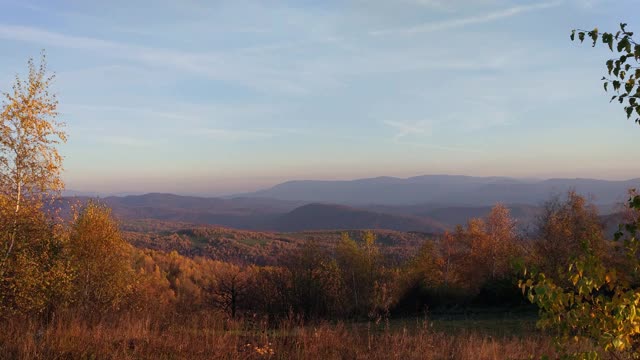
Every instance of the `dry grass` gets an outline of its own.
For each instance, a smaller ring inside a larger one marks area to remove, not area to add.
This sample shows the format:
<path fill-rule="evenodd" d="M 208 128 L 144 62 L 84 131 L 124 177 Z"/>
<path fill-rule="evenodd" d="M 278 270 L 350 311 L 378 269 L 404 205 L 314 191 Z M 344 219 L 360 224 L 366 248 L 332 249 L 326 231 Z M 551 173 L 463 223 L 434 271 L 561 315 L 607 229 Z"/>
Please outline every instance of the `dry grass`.
<path fill-rule="evenodd" d="M 160 322 L 142 318 L 124 318 L 117 321 L 107 321 L 91 326 L 77 319 L 60 320 L 43 327 L 33 322 L 13 321 L 4 324 L 0 331 L 0 359 L 7 359 L 268 359 L 491 359 L 521 359 L 540 358 L 542 354 L 554 355 L 553 346 L 549 338 L 543 336 L 494 338 L 475 332 L 462 332 L 451 335 L 431 330 L 427 324 L 413 328 L 389 329 L 380 331 L 360 325 L 323 323 L 301 327 L 290 321 L 284 323 L 277 329 L 268 329 L 265 325 L 248 322 L 225 322 L 213 316 L 204 315 L 187 319 L 170 319 Z"/>

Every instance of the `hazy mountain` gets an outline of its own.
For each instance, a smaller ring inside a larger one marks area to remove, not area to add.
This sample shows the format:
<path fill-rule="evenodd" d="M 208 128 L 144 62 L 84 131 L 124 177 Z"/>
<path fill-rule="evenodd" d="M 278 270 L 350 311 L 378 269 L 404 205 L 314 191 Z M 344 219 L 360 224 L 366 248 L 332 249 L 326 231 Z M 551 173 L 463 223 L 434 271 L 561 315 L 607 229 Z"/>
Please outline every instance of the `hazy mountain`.
<path fill-rule="evenodd" d="M 240 229 L 257 230 L 295 231 L 341 229 L 383 229 L 407 231 L 439 232 L 447 227 L 426 217 L 382 213 L 339 205 L 325 204 L 306 204 L 299 207 L 300 203 L 259 198 L 236 198 L 232 199 L 208 198 L 153 193 L 142 195 L 119 197 L 108 197 L 100 200 L 111 207 L 117 218 L 128 221 L 132 220 L 151 219 L 176 222 L 217 225 Z M 71 204 L 88 202 L 89 197 L 73 197 L 62 200 L 64 213 L 68 213 Z"/>
<path fill-rule="evenodd" d="M 115 215 L 122 219 L 152 219 L 194 223 L 219 225 L 243 229 L 257 229 L 268 228 L 271 220 L 305 203 L 255 198 L 237 198 L 229 199 L 196 197 L 157 193 L 151 193 L 143 195 L 133 195 L 121 197 L 112 196 L 100 199 L 100 201 L 111 207 Z M 67 197 L 62 200 L 63 214 L 69 209 L 70 205 L 77 202 L 82 203 L 88 201 L 90 197 Z"/>
<path fill-rule="evenodd" d="M 502 177 L 482 177 L 430 175 L 405 179 L 385 177 L 347 181 L 292 181 L 278 185 L 270 189 L 228 198 L 212 198 L 156 193 L 137 195 L 105 197 L 101 200 L 113 209 L 115 215 L 122 219 L 149 219 L 200 224 L 218 225 L 240 229 L 290 231 L 341 229 L 386 229 L 406 231 L 438 232 L 466 222 L 469 218 L 486 216 L 497 201 L 509 205 L 515 219 L 525 226 L 533 220 L 540 211 L 540 205 L 554 195 L 561 195 L 571 188 L 585 195 L 591 195 L 596 203 L 600 204 L 601 214 L 606 215 L 613 211 L 613 204 L 625 201 L 629 187 L 640 187 L 640 179 L 617 181 L 578 179 L 522 180 Z M 71 203 L 88 201 L 88 196 L 65 197 L 62 202 L 67 213 Z"/>
<path fill-rule="evenodd" d="M 374 212 L 341 205 L 313 203 L 297 208 L 292 211 L 277 218 L 272 223 L 274 230 L 285 231 L 358 229 L 383 229 L 405 231 L 417 231 L 433 233 L 439 233 L 446 229 L 444 225 L 425 217 L 405 216 Z"/>
<path fill-rule="evenodd" d="M 489 206 L 499 202 L 514 204 L 539 205 L 554 194 L 562 194 L 571 189 L 585 195 L 593 196 L 595 203 L 608 204 L 624 201 L 629 188 L 640 187 L 640 178 L 623 181 L 613 181 L 589 179 L 570 179 L 524 180 L 502 177 L 481 177 L 438 175 L 426 175 L 404 179 L 400 178 L 383 177 L 345 181 L 293 181 L 282 183 L 271 188 L 243 195 L 249 197 L 262 197 L 283 200 L 295 200 L 311 202 L 324 202 L 351 205 L 373 204 L 404 205 L 427 203 L 448 206 Z"/>

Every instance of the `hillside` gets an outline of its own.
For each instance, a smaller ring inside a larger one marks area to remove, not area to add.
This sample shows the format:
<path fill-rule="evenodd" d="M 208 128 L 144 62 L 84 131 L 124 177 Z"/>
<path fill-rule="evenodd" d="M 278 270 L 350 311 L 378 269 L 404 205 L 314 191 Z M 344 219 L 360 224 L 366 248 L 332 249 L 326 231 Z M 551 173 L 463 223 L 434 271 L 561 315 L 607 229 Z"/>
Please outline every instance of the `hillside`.
<path fill-rule="evenodd" d="M 344 231 L 312 231 L 290 232 L 246 231 L 213 226 L 155 220 L 130 220 L 122 222 L 123 237 L 135 247 L 166 251 L 176 251 L 180 254 L 191 257 L 202 256 L 223 261 L 264 265 L 275 265 L 279 256 L 309 241 L 314 241 L 331 252 Z M 408 259 L 426 241 L 433 239 L 433 235 L 422 232 L 404 232 L 388 230 L 373 230 L 385 256 L 390 262 L 399 262 Z M 362 237 L 363 231 L 357 230 L 348 230 L 349 235 L 357 240 Z"/>
<path fill-rule="evenodd" d="M 271 221 L 278 216 L 304 204 L 299 202 L 254 198 L 235 198 L 231 199 L 198 197 L 156 193 L 141 195 L 133 195 L 121 197 L 113 196 L 99 199 L 111 208 L 116 216 L 122 220 L 143 219 L 151 219 L 190 223 L 217 225 L 242 229 L 261 229 L 268 228 Z M 78 203 L 82 204 L 89 200 L 89 197 L 65 197 L 58 204 L 63 210 L 63 214 L 67 213 L 72 205 Z"/>
<path fill-rule="evenodd" d="M 371 211 L 340 205 L 314 203 L 299 207 L 288 213 L 278 217 L 272 223 L 273 229 L 281 231 L 324 230 L 363 229 L 383 229 L 403 231 L 418 231 L 434 233 L 441 232 L 446 229 L 445 225 L 424 217 L 395 215 Z"/>
<path fill-rule="evenodd" d="M 232 199 L 204 198 L 152 193 L 143 195 L 119 197 L 108 197 L 100 200 L 112 208 L 115 215 L 123 221 L 151 219 L 171 222 L 214 225 L 239 229 L 250 230 L 298 231 L 313 230 L 354 229 L 385 229 L 407 231 L 439 232 L 445 229 L 445 225 L 427 218 L 410 215 L 397 215 L 371 211 L 339 205 L 323 204 L 307 204 L 299 206 L 299 202 L 285 201 L 256 198 L 236 198 Z M 90 198 L 82 197 L 63 198 L 60 204 L 63 208 L 63 213 L 67 213 L 73 203 L 85 203 Z"/>

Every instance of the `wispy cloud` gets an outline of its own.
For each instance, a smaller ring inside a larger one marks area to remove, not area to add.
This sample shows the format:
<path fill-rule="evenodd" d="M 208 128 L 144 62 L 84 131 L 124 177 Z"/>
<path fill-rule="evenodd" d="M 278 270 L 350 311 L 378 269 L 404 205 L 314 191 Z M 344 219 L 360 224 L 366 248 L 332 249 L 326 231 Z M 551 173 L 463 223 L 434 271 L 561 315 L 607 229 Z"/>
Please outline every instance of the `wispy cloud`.
<path fill-rule="evenodd" d="M 470 153 L 479 153 L 484 152 L 480 149 L 475 149 L 466 147 L 450 146 L 434 144 L 428 141 L 402 141 L 398 142 L 393 142 L 397 144 L 407 145 L 415 147 L 431 149 L 437 150 L 457 152 Z"/>
<path fill-rule="evenodd" d="M 496 11 L 483 14 L 460 18 L 456 18 L 438 22 L 427 23 L 414 26 L 398 28 L 386 29 L 371 31 L 370 35 L 384 35 L 395 34 L 408 35 L 446 30 L 463 27 L 470 25 L 487 23 L 534 11 L 557 7 L 563 2 L 559 0 L 554 1 L 538 3 L 527 5 L 520 5 L 507 8 Z"/>
<path fill-rule="evenodd" d="M 385 120 L 383 123 L 395 129 L 397 131 L 393 136 L 393 140 L 397 141 L 404 137 L 414 135 L 431 135 L 432 131 L 432 122 L 425 120 L 414 122 L 405 122 L 389 120 Z"/>
<path fill-rule="evenodd" d="M 206 137 L 212 139 L 223 141 L 241 141 L 261 139 L 273 137 L 273 133 L 255 130 L 238 130 L 218 128 L 201 128 L 187 131 L 187 135 Z"/>
<path fill-rule="evenodd" d="M 174 120 L 189 120 L 194 118 L 192 118 L 183 114 L 173 112 L 161 111 L 138 107 L 117 106 L 107 105 L 83 105 L 71 104 L 63 107 L 63 110 L 68 113 L 93 112 L 112 112 L 125 113 L 139 115 L 144 115 L 156 118 L 162 118 Z"/>
<path fill-rule="evenodd" d="M 111 145 L 133 147 L 138 147 L 136 148 L 145 147 L 153 146 L 153 142 L 147 139 L 125 136 L 104 136 L 99 139 L 100 142 Z"/>
<path fill-rule="evenodd" d="M 205 77 L 212 80 L 226 81 L 241 84 L 247 87 L 268 92 L 302 93 L 306 91 L 305 86 L 309 81 L 304 80 L 322 80 L 319 76 L 312 79 L 305 79 L 307 74 L 301 74 L 296 78 L 290 76 L 292 69 L 274 61 L 260 62 L 249 53 L 243 55 L 241 51 L 229 52 L 210 52 L 202 53 L 142 46 L 119 42 L 89 37 L 70 35 L 29 26 L 20 26 L 0 24 L 0 39 L 32 43 L 44 46 L 79 50 L 97 53 L 110 57 L 133 61 L 146 66 L 168 68 Z"/>
<path fill-rule="evenodd" d="M 396 131 L 392 138 L 388 140 L 393 143 L 437 150 L 461 152 L 469 152 L 476 153 L 480 150 L 463 147 L 435 144 L 430 136 L 432 133 L 433 122 L 426 120 L 414 122 L 406 122 L 386 120 L 382 123 L 395 129 Z"/>

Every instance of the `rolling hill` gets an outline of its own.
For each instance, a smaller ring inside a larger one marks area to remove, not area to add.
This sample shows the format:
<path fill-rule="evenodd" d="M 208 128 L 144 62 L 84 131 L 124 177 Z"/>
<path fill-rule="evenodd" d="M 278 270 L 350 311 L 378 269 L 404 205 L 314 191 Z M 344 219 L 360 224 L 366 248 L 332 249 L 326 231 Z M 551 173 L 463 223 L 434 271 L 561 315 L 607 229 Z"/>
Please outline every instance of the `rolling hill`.
<path fill-rule="evenodd" d="M 327 230 L 362 229 L 383 229 L 403 231 L 419 231 L 433 233 L 438 233 L 445 230 L 446 226 L 426 217 L 422 217 L 381 213 L 340 205 L 314 203 L 299 207 L 275 219 L 272 223 L 273 229 L 281 231 Z"/>

